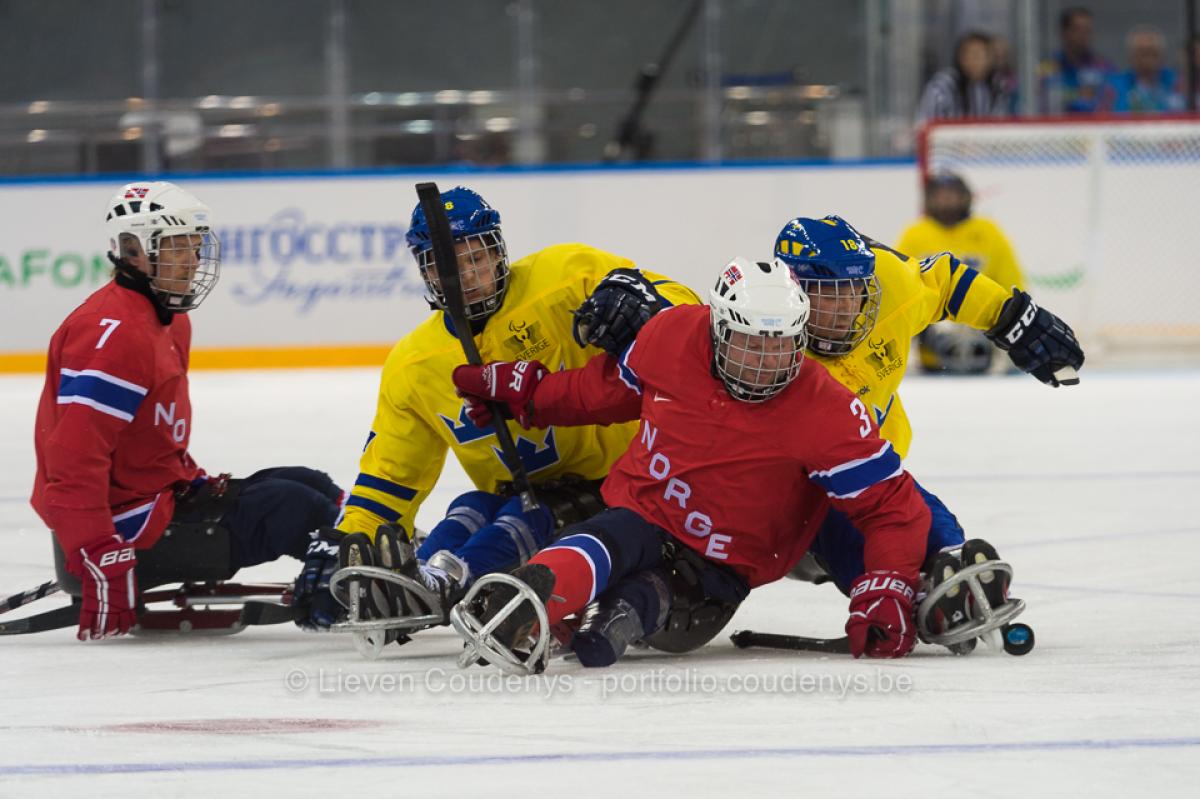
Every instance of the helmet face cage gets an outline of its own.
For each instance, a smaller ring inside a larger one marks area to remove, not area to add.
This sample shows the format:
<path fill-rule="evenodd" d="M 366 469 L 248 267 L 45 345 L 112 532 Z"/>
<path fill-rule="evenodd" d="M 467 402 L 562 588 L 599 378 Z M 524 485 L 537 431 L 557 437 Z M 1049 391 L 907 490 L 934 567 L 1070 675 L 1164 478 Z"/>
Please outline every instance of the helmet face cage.
<path fill-rule="evenodd" d="M 759 334 L 736 331 L 724 320 L 717 320 L 712 329 L 715 367 L 730 395 L 739 400 L 752 403 L 761 403 L 777 395 L 798 376 L 802 365 L 806 336 L 803 331 L 795 335 Z"/>
<path fill-rule="evenodd" d="M 750 403 L 764 402 L 783 391 L 800 373 L 806 341 L 806 328 L 810 310 L 808 298 L 787 266 L 779 262 L 754 262 L 739 256 L 726 264 L 709 295 L 710 319 L 709 330 L 713 348 L 713 370 L 733 398 Z"/>
<path fill-rule="evenodd" d="M 849 352 L 867 338 L 876 323 L 880 304 L 881 290 L 876 276 L 872 274 L 865 278 L 834 278 L 804 277 L 799 280 L 810 301 L 811 309 L 808 325 L 808 348 L 813 354 L 823 356 L 838 356 Z"/>
<path fill-rule="evenodd" d="M 459 271 L 467 317 L 471 321 L 486 319 L 498 310 L 505 294 L 510 270 L 505 242 L 499 227 L 483 232 L 455 238 Z M 429 293 L 429 299 L 438 308 L 445 309 L 445 295 L 440 284 L 432 247 L 427 247 L 416 252 L 419 270 Z M 465 243 L 465 249 L 459 247 Z"/>
<path fill-rule="evenodd" d="M 162 228 L 149 234 L 143 248 L 147 256 L 152 289 L 168 310 L 186 312 L 200 305 L 213 289 L 219 277 L 220 265 L 220 242 L 208 227 L 195 226 L 184 228 Z"/>

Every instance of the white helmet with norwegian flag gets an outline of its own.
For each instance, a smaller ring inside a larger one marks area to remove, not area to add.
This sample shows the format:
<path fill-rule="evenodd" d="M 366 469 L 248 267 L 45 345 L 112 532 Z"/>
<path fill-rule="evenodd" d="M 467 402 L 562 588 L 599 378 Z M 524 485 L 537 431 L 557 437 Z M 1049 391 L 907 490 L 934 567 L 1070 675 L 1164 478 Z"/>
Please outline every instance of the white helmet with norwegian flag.
<path fill-rule="evenodd" d="M 186 312 L 198 306 L 214 287 L 219 276 L 220 260 L 219 242 L 211 229 L 211 209 L 191 194 L 171 183 L 163 181 L 130 183 L 119 190 L 108 203 L 106 218 L 110 251 L 113 257 L 145 274 L 149 279 L 151 289 L 165 309 L 174 312 Z"/>
<path fill-rule="evenodd" d="M 810 309 L 809 301 L 798 281 L 785 264 L 777 262 L 754 262 L 738 256 L 725 266 L 709 295 L 710 317 L 715 367 L 731 396 L 740 400 L 754 403 L 766 401 L 783 390 L 800 372 L 807 335 L 806 330 Z"/>

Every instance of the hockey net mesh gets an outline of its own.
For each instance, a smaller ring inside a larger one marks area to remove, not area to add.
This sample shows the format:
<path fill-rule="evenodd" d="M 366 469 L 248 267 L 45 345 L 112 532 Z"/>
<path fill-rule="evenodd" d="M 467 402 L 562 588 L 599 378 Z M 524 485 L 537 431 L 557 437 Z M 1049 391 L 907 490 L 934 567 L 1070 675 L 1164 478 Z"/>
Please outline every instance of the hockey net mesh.
<path fill-rule="evenodd" d="M 1028 122 L 932 125 L 924 135 L 921 160 L 924 175 L 950 170 L 964 177 L 975 193 L 975 213 L 995 220 L 1012 242 L 1032 294 L 1074 326 L 1092 360 L 1149 362 L 1200 361 L 1200 192 L 1200 118 L 1075 122 Z"/>

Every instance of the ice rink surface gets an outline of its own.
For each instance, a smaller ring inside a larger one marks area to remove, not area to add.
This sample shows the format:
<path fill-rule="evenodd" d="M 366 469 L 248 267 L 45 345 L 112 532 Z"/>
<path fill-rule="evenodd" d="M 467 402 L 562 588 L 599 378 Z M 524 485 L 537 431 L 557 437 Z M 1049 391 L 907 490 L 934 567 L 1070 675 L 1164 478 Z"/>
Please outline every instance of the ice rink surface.
<path fill-rule="evenodd" d="M 456 670 L 459 639 L 447 629 L 430 631 L 372 663 L 361 658 L 343 636 L 305 634 L 289 626 L 254 628 L 232 637 L 129 638 L 83 645 L 68 630 L 0 639 L 0 797 L 25 796 L 562 796 L 973 796 L 1193 796 L 1200 781 L 1200 571 L 1200 473 L 1194 415 L 1200 406 L 1200 372 L 1090 371 L 1078 388 L 1052 390 L 1025 376 L 972 380 L 910 378 L 903 393 L 917 434 L 907 467 L 958 514 L 969 535 L 990 539 L 1017 570 L 1013 593 L 1027 600 L 1038 647 L 1023 659 L 980 650 L 964 659 L 927 645 L 900 662 L 854 661 L 846 657 L 734 649 L 725 635 L 690 656 L 636 653 L 611 669 L 591 673 L 561 661 L 540 677 L 503 679 L 489 669 Z M 297 463 L 323 468 L 348 486 L 373 413 L 377 371 L 193 374 L 194 456 L 209 472 L 247 473 L 260 467 Z M 52 576 L 49 537 L 27 503 L 33 472 L 32 427 L 40 377 L 0 377 L 0 596 L 34 586 Z M 847 603 L 835 589 L 787 581 L 754 592 L 728 629 L 840 635 Z M 418 520 L 426 528 L 467 483 L 452 464 Z M 244 573 L 258 579 L 291 579 L 298 566 L 280 562 Z"/>

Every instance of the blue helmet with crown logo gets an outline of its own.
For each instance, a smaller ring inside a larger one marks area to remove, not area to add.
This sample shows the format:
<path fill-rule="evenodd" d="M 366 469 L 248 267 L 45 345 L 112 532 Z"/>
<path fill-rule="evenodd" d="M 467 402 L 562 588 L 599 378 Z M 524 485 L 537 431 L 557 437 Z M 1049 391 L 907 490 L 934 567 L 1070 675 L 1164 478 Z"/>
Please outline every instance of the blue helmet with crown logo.
<path fill-rule="evenodd" d="M 786 223 L 775 240 L 774 257 L 789 268 L 809 296 L 811 305 L 808 332 L 808 349 L 816 355 L 834 357 L 850 352 L 868 336 L 876 321 L 880 302 L 880 289 L 875 273 L 875 253 L 856 229 L 836 214 L 820 218 L 797 217 Z"/>
<path fill-rule="evenodd" d="M 471 320 L 485 320 L 498 310 L 507 288 L 509 269 L 507 251 L 500 227 L 501 215 L 475 191 L 459 186 L 440 194 L 458 253 L 459 267 L 463 280 L 467 317 Z M 419 202 L 412 214 L 406 241 L 416 260 L 429 294 L 429 300 L 436 307 L 445 309 L 445 299 L 436 272 L 429 223 Z"/>

